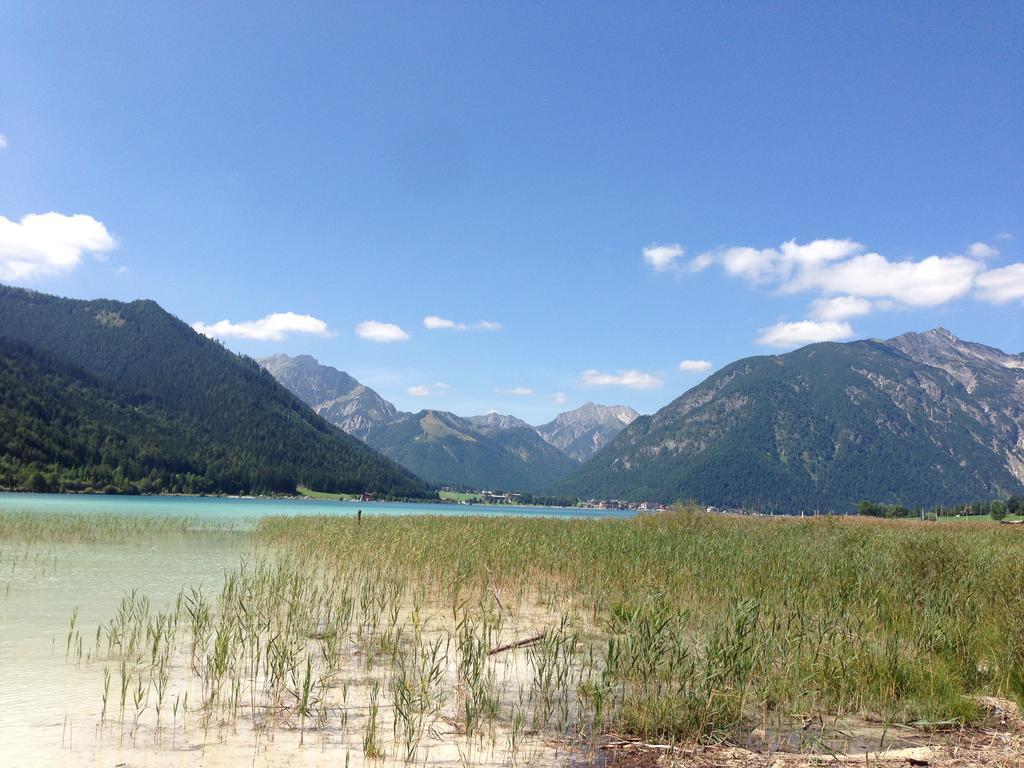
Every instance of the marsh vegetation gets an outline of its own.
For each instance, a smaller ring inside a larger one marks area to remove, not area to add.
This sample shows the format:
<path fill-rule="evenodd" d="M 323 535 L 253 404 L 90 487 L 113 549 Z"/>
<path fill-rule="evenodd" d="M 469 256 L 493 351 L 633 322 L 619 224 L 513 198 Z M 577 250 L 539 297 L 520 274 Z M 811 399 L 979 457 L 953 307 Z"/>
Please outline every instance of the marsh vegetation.
<path fill-rule="evenodd" d="M 91 671 L 97 713 L 89 734 L 100 744 L 172 754 L 177 750 L 230 743 L 255 755 L 285 750 L 345 763 L 505 765 L 587 762 L 613 739 L 632 738 L 663 744 L 733 742 L 765 748 L 825 751 L 867 749 L 851 732 L 851 723 L 873 723 L 881 747 L 908 726 L 930 728 L 970 724 L 982 717 L 979 695 L 1024 701 L 1024 532 L 1007 526 L 940 526 L 917 522 L 844 519 L 770 520 L 716 517 L 679 508 L 671 513 L 626 520 L 414 517 L 354 520 L 328 517 L 264 518 L 254 530 L 233 532 L 248 545 L 218 585 L 193 583 L 162 603 L 130 587 L 108 619 L 87 627 L 73 611 L 56 641 L 55 676 L 66 666 Z M 183 521 L 142 524 L 136 520 L 0 515 L 6 568 L 16 561 L 50 567 L 41 545 L 145 538 L 153 542 L 210 535 Z"/>

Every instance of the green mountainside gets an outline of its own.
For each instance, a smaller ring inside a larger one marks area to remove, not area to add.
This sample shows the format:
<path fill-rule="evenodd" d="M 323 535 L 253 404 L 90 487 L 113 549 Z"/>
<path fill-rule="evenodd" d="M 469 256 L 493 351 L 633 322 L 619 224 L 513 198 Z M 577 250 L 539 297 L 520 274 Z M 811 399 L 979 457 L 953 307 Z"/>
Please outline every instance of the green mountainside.
<path fill-rule="evenodd" d="M 1006 496 L 1024 490 L 1024 358 L 961 340 L 938 328 L 925 334 L 909 334 L 887 341 L 814 344 L 784 355 L 747 358 L 729 365 L 654 414 L 638 418 L 594 458 L 551 488 L 552 492 L 590 497 L 669 501 L 691 498 L 706 504 L 788 512 L 820 510 L 853 511 L 859 499 L 926 506 Z"/>
<path fill-rule="evenodd" d="M 446 412 L 426 410 L 413 414 L 400 414 L 396 419 L 377 428 L 368 437 L 369 444 L 429 482 L 478 489 L 494 489 L 518 491 L 536 491 L 544 488 L 570 471 L 577 463 L 546 442 L 531 428 L 488 428 Z"/>
<path fill-rule="evenodd" d="M 424 497 L 431 494 L 424 482 L 317 416 L 254 361 L 235 354 L 199 334 L 152 302 L 77 301 L 0 285 L 0 487 L 39 490 L 115 490 L 125 492 L 294 492 L 298 484 L 331 492 L 372 492 L 391 496 Z"/>

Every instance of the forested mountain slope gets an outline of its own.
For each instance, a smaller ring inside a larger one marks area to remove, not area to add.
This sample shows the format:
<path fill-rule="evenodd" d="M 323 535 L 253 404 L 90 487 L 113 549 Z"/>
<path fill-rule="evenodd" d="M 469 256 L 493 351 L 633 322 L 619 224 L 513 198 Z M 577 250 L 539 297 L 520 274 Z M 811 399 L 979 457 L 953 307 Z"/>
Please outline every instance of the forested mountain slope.
<path fill-rule="evenodd" d="M 1004 496 L 1024 490 L 1024 358 L 960 340 L 942 328 L 923 334 L 908 334 L 895 339 L 816 344 L 783 355 L 746 358 L 729 365 L 651 416 L 640 417 L 592 460 L 552 488 L 553 492 L 630 499 L 695 499 L 703 503 L 788 512 L 819 510 L 852 511 L 858 499 L 917 505 L 945 504 Z"/>
<path fill-rule="evenodd" d="M 235 354 L 199 334 L 152 302 L 77 301 L 0 285 L 0 486 L 55 490 L 111 489 L 147 492 L 293 492 L 299 483 L 325 491 L 369 491 L 387 495 L 423 497 L 431 493 L 424 482 L 317 416 L 254 361 Z"/>
<path fill-rule="evenodd" d="M 563 476 L 577 465 L 574 461 L 543 441 L 532 428 L 505 429 L 480 427 L 467 420 L 446 412 L 426 410 L 415 414 L 405 414 L 372 432 L 369 437 L 370 445 L 430 482 L 476 489 L 491 489 L 519 491 L 538 491 Z"/>

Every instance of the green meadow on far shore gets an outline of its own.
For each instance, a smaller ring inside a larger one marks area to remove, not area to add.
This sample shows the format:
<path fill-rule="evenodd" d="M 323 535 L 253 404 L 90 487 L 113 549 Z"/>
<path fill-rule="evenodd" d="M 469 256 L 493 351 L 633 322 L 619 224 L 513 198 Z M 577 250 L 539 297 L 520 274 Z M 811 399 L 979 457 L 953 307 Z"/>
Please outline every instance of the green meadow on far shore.
<path fill-rule="evenodd" d="M 347 493 L 332 493 L 317 491 L 300 485 L 297 488 L 297 494 L 301 497 L 324 500 L 332 500 L 347 501 L 359 499 L 361 494 Z"/>

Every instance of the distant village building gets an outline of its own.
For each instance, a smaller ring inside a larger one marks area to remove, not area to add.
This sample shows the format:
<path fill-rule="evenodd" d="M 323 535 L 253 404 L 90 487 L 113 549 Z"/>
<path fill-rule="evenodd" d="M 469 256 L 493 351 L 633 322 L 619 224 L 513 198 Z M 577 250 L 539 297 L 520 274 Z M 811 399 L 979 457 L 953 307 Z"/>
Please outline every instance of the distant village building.
<path fill-rule="evenodd" d="M 487 490 L 483 490 L 480 495 L 484 502 L 493 503 L 513 503 L 520 498 L 520 493 L 494 493 Z"/>

